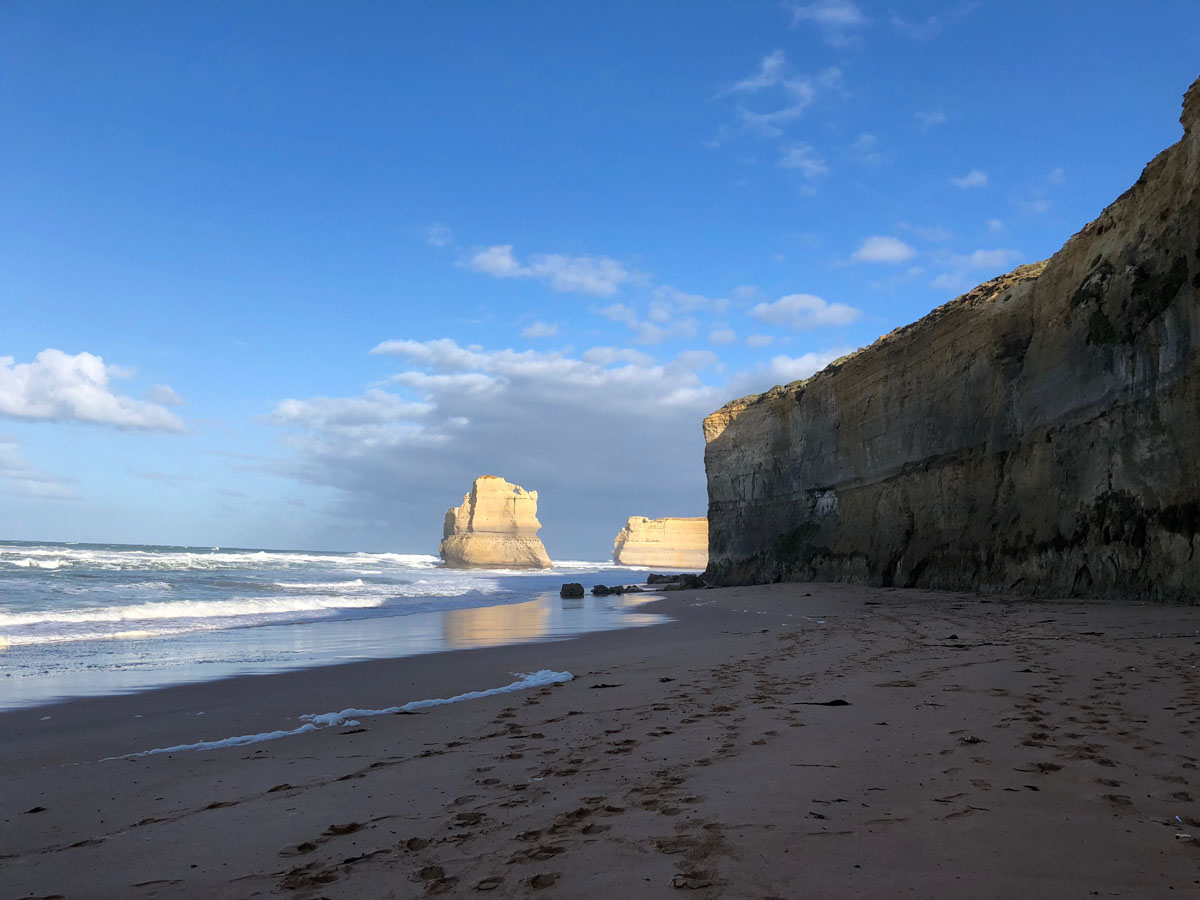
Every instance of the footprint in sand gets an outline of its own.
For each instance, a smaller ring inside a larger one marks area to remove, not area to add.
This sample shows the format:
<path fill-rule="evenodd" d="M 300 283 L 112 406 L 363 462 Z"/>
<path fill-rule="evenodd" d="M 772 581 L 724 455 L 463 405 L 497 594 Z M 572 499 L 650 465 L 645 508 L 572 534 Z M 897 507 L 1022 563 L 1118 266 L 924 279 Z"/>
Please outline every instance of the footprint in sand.
<path fill-rule="evenodd" d="M 289 871 L 279 882 L 280 889 L 288 891 L 296 891 L 331 883 L 337 880 L 337 873 L 330 869 L 317 870 L 316 863 L 310 863 Z"/>
<path fill-rule="evenodd" d="M 285 848 L 279 851 L 279 855 L 285 857 L 304 855 L 314 851 L 319 847 L 317 843 L 310 841 L 306 841 L 294 846 Z"/>
<path fill-rule="evenodd" d="M 565 848 L 560 846 L 543 844 L 532 848 L 517 851 L 507 860 L 507 864 L 513 864 L 534 861 L 545 861 L 565 852 Z"/>

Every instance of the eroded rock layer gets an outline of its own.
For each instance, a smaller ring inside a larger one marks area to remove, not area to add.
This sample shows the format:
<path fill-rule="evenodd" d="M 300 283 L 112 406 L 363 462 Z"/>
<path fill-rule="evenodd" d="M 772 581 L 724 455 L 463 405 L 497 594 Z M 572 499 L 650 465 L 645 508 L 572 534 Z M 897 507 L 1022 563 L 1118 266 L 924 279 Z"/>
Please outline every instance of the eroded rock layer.
<path fill-rule="evenodd" d="M 1196 603 L 1200 598 L 1200 460 L 1200 85 L 1197 80 L 1184 99 L 1184 138 L 1150 162 L 1135 185 L 1047 261 L 995 279 L 808 379 L 730 403 L 704 420 L 711 537 L 709 579 L 723 584 L 828 579 L 885 585 L 1015 592 L 1046 596 L 1125 597 Z"/>
<path fill-rule="evenodd" d="M 640 516 L 632 516 L 614 540 L 613 561 L 619 565 L 681 569 L 704 570 L 708 561 L 708 523 L 706 518 L 663 518 L 651 519 Z"/>
<path fill-rule="evenodd" d="M 537 518 L 537 491 L 528 491 L 497 476 L 477 477 L 460 507 L 447 509 L 444 524 L 444 536 L 438 552 L 448 567 L 527 568 L 549 568 L 552 564 L 537 534 L 541 526 Z"/>

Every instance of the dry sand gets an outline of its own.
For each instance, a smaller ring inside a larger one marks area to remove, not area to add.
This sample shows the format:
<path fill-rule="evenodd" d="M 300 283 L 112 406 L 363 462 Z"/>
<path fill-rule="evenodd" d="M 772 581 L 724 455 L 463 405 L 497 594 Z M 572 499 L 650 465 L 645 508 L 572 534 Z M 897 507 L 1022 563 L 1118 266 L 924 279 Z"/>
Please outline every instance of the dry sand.
<path fill-rule="evenodd" d="M 1011 602 L 1001 598 L 820 584 L 673 593 L 653 608 L 678 618 L 674 623 L 553 643 L 456 652 L 195 685 L 0 715 L 0 897 L 418 897 L 430 894 L 507 897 L 1049 897 L 1200 896 L 1200 609 L 1087 602 Z M 512 673 L 545 668 L 572 671 L 571 683 L 396 715 L 242 748 L 112 760 L 103 758 L 208 738 L 295 727 L 297 713 L 389 705 L 508 684 Z"/>

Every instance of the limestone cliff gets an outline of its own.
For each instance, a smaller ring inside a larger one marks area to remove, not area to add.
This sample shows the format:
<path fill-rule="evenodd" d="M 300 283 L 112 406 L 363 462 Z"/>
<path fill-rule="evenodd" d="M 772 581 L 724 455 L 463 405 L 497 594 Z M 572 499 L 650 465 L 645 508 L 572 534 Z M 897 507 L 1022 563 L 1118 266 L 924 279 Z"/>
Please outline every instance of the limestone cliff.
<path fill-rule="evenodd" d="M 882 585 L 1017 592 L 1045 596 L 1125 597 L 1194 603 L 1200 601 L 1200 354 L 1200 85 L 1198 80 L 1184 97 L 1184 138 L 1150 162 L 1136 184 L 1048 260 L 994 279 L 808 379 L 730 403 L 704 420 L 711 537 L 709 579 L 721 583 L 832 579 Z"/>
<path fill-rule="evenodd" d="M 552 564 L 537 534 L 541 526 L 537 518 L 537 492 L 524 490 L 500 477 L 487 475 L 477 478 L 460 506 L 446 510 L 444 536 L 439 548 L 440 555 L 448 567 L 527 568 L 549 568 Z"/>
<path fill-rule="evenodd" d="M 702 570 L 708 565 L 708 523 L 706 518 L 665 518 L 651 519 L 633 515 L 614 539 L 613 560 L 617 565 Z"/>

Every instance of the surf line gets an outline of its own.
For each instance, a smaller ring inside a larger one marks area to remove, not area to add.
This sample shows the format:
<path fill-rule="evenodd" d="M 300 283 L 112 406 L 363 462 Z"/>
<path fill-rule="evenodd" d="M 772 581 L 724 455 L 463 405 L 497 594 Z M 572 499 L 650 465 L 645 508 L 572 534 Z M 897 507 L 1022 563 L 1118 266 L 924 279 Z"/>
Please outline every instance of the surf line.
<path fill-rule="evenodd" d="M 332 727 L 357 725 L 359 718 L 410 712 L 428 708 L 571 681 L 574 676 L 570 673 L 545 669 L 532 673 L 519 675 L 518 680 L 505 686 L 460 694 L 449 698 L 439 698 L 411 701 L 402 705 L 379 709 L 346 708 L 340 711 L 318 714 L 305 714 L 298 717 L 306 723 L 294 729 L 274 731 L 151 749 L 108 759 L 127 759 L 169 753 L 220 749 L 270 741 Z"/>

